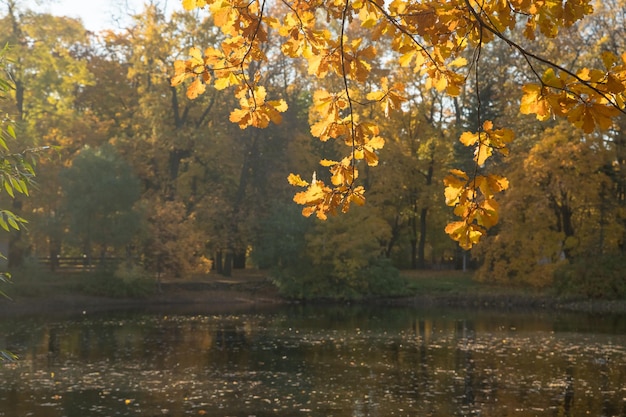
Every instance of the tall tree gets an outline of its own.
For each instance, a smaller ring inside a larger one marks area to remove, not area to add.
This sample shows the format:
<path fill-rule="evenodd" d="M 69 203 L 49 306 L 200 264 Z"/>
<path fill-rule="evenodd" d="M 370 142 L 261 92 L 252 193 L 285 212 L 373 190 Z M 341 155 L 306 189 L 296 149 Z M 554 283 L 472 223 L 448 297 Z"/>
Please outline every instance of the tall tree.
<path fill-rule="evenodd" d="M 510 166 L 510 178 L 516 185 L 503 198 L 503 205 L 507 215 L 495 234 L 479 244 L 477 254 L 484 259 L 478 278 L 510 284 L 531 284 L 537 286 L 545 286 L 552 283 L 553 272 L 560 262 L 580 258 L 592 253 L 600 256 L 604 246 L 615 246 L 618 238 L 623 232 L 619 227 L 606 227 L 613 223 L 617 213 L 607 204 L 608 193 L 611 188 L 611 181 L 604 168 L 610 165 L 611 153 L 597 137 L 581 136 L 580 132 L 562 123 L 556 127 L 548 129 L 536 139 L 536 143 L 526 157 L 519 156 Z"/>
<path fill-rule="evenodd" d="M 31 149 L 11 150 L 15 146 L 16 134 L 14 121 L 6 115 L 0 122 L 0 191 L 5 192 L 12 199 L 21 194 L 28 195 L 30 186 L 34 175 L 33 162 L 28 154 L 35 150 Z M 0 210 L 0 225 L 2 229 L 0 237 L 0 258 L 5 260 L 9 249 L 4 232 L 19 231 L 27 220 L 21 217 L 8 208 L 3 206 Z M 13 86 L 6 72 L 0 74 L 0 100 L 8 100 Z M 6 46 L 0 53 L 0 69 L 5 70 L 6 66 Z M 7 282 L 11 276 L 5 271 L 0 269 L 0 283 Z M 0 288 L 0 295 L 5 296 L 4 292 Z M 0 351 L 3 356 L 6 351 Z M 1 263 L 4 269 L 4 262 Z"/>
<path fill-rule="evenodd" d="M 121 158 L 109 144 L 96 149 L 87 148 L 80 152 L 74 159 L 71 166 L 61 173 L 61 183 L 64 195 L 63 206 L 70 232 L 79 240 L 84 255 L 91 261 L 94 246 L 99 248 L 99 257 L 105 257 L 108 253 L 119 254 L 139 229 L 139 214 L 134 207 L 140 196 L 139 183 L 129 164 Z"/>
<path fill-rule="evenodd" d="M 28 146 L 51 145 L 64 145 L 63 155 L 70 155 L 91 139 L 95 137 L 93 133 L 99 131 L 89 124 L 89 117 L 81 118 L 77 116 L 76 98 L 84 88 L 94 82 L 87 68 L 84 53 L 89 46 L 89 36 L 80 23 L 74 19 L 53 16 L 20 9 L 17 1 L 9 0 L 5 2 L 6 14 L 2 18 L 2 23 L 7 29 L 0 37 L 0 42 L 10 45 L 10 64 L 6 67 L 15 85 L 11 100 L 1 103 L 2 110 L 13 117 L 24 141 Z M 39 179 L 40 189 L 36 200 L 29 201 L 28 205 L 37 205 L 37 200 L 48 202 L 36 209 L 35 226 L 39 225 L 39 217 L 52 218 L 57 207 L 55 201 L 58 196 L 58 184 L 54 183 L 60 164 L 51 164 L 44 158 L 38 168 L 41 175 Z M 12 264 L 19 265 L 24 254 L 23 248 L 29 245 L 22 239 L 23 234 L 14 234 L 9 257 Z M 13 204 L 18 211 L 30 209 L 17 198 Z"/>
<path fill-rule="evenodd" d="M 407 74 L 407 102 L 412 104 L 406 112 L 395 114 L 385 120 L 379 121 L 385 130 L 390 132 L 389 139 L 379 154 L 380 159 L 384 162 L 381 167 L 366 170 L 366 184 L 370 191 L 369 201 L 373 204 L 385 207 L 386 217 L 391 226 L 392 234 L 387 246 L 387 254 L 391 255 L 392 248 L 406 235 L 410 246 L 410 260 L 408 265 L 412 268 L 424 268 L 427 263 L 426 255 L 429 233 L 434 232 L 433 237 L 438 233 L 431 228 L 435 222 L 430 221 L 430 215 L 436 215 L 437 210 L 444 210 L 445 205 L 439 186 L 451 165 L 452 149 L 452 141 L 447 132 L 453 125 L 451 115 L 443 104 L 441 95 L 423 88 L 424 79 L 413 74 Z M 435 256 L 430 250 L 431 259 Z"/>

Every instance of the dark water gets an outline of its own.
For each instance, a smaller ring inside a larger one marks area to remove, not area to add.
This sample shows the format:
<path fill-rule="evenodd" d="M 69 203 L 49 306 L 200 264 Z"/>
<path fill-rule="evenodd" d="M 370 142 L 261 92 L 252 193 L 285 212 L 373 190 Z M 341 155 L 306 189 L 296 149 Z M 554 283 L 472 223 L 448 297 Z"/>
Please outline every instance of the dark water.
<path fill-rule="evenodd" d="M 62 318 L 4 319 L 0 325 L 0 344 L 21 356 L 18 363 L 0 364 L 0 416 L 16 417 L 209 416 L 316 416 L 356 417 L 365 416 L 626 416 L 626 317 L 605 316 L 445 311 L 351 307 L 293 307 L 271 311 L 213 315 L 131 312 Z"/>

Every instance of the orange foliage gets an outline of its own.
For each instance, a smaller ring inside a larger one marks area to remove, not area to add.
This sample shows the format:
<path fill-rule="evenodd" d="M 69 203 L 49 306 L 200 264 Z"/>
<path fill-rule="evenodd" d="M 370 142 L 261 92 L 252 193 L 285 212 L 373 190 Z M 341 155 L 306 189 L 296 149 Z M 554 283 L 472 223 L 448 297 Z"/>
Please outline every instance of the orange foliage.
<path fill-rule="evenodd" d="M 626 99 L 626 54 L 603 53 L 603 69 L 582 68 L 575 73 L 527 50 L 507 35 L 522 23 L 524 38 L 534 40 L 538 32 L 547 37 L 557 37 L 561 28 L 569 27 L 593 11 L 591 0 L 546 1 L 538 0 L 481 1 L 469 0 L 442 1 L 372 0 L 282 1 L 280 13 L 264 0 L 181 0 L 185 9 L 207 8 L 226 38 L 218 47 L 191 48 L 188 60 L 176 62 L 171 82 L 175 87 L 188 79 L 187 96 L 192 99 L 203 93 L 209 84 L 219 90 L 233 85 L 241 107 L 231 113 L 230 120 L 242 127 L 266 127 L 270 122 L 279 123 L 288 103 L 282 100 L 267 100 L 265 89 L 259 85 L 263 71 L 262 63 L 268 60 L 268 43 L 280 39 L 279 49 L 272 52 L 306 60 L 309 75 L 320 78 L 335 76 L 339 81 L 335 90 L 320 89 L 313 93 L 311 134 L 323 141 L 334 139 L 349 147 L 345 157 L 337 161 L 323 160 L 321 164 L 330 171 L 331 185 L 315 178 L 310 183 L 290 175 L 292 185 L 307 188 L 295 195 L 294 200 L 304 206 L 303 215 L 315 214 L 321 219 L 340 211 L 348 211 L 352 202 L 363 204 L 365 190 L 356 184 L 360 162 L 372 166 L 378 165 L 378 152 L 386 143 L 369 113 L 373 103 L 385 117 L 405 106 L 404 85 L 395 78 L 393 67 L 412 68 L 417 76 L 426 77 L 426 86 L 451 96 L 459 95 L 469 76 L 469 69 L 478 66 L 482 46 L 497 39 L 505 42 L 525 58 L 531 74 L 538 80 L 523 87 L 520 110 L 521 114 L 535 114 L 540 121 L 559 116 L 586 132 L 610 127 L 615 116 L 624 111 Z M 446 180 L 446 198 L 460 219 L 448 225 L 446 231 L 465 248 L 470 248 L 498 219 L 498 205 L 494 197 L 508 186 L 506 179 L 492 175 L 467 174 L 456 169 Z M 494 129 L 492 122 L 479 120 L 480 130 L 474 133 L 466 132 L 459 137 L 462 143 L 473 148 L 475 164 L 481 168 L 494 153 L 506 154 L 514 135 L 508 128 Z M 374 58 L 383 54 L 387 66 L 382 77 L 372 63 Z M 369 40 L 353 33 L 356 24 L 370 33 Z M 471 66 L 464 57 L 468 49 L 474 49 Z M 535 66 L 548 66 L 543 75 L 539 75 Z"/>

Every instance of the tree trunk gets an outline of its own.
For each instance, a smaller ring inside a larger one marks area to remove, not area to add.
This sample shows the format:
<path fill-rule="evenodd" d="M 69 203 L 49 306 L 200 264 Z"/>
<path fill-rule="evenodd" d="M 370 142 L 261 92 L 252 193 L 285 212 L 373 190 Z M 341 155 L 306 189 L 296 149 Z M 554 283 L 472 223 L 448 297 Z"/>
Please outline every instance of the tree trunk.
<path fill-rule="evenodd" d="M 9 240 L 8 263 L 8 268 L 20 267 L 23 263 L 24 256 L 24 252 L 21 243 L 22 243 L 21 236 L 21 230 L 17 230 L 15 231 L 11 231 L 11 236 Z"/>
<path fill-rule="evenodd" d="M 426 266 L 425 257 L 426 229 L 427 229 L 427 216 L 428 208 L 425 207 L 420 210 L 420 230 L 419 241 L 417 251 L 417 267 L 423 270 Z"/>
<path fill-rule="evenodd" d="M 218 250 L 215 255 L 214 269 L 215 269 L 217 273 L 222 274 L 223 270 L 223 255 L 221 250 Z"/>
<path fill-rule="evenodd" d="M 396 214 L 391 232 L 391 236 L 386 246 L 385 253 L 385 258 L 391 258 L 392 252 L 395 245 L 400 235 L 401 231 L 401 227 L 400 216 Z"/>
<path fill-rule="evenodd" d="M 230 277 L 232 274 L 233 257 L 233 253 L 232 250 L 228 250 L 225 255 L 224 264 L 223 268 L 222 275 L 226 277 Z"/>
<path fill-rule="evenodd" d="M 411 268 L 415 270 L 416 269 L 418 269 L 417 258 L 417 241 L 416 239 L 412 239 L 410 240 L 411 252 Z"/>
<path fill-rule="evenodd" d="M 246 251 L 244 250 L 239 250 L 241 251 L 237 251 L 234 253 L 233 262 L 233 268 L 236 269 L 245 269 L 246 265 Z"/>
<path fill-rule="evenodd" d="M 417 209 L 417 204 L 414 202 L 411 216 L 409 220 L 410 232 L 411 260 L 411 268 L 415 270 L 418 268 L 417 255 L 417 215 L 416 217 Z"/>
<path fill-rule="evenodd" d="M 18 267 L 22 266 L 24 257 L 24 251 L 22 237 L 22 229 L 18 230 L 11 230 L 10 234 L 8 254 L 7 253 L 9 267 Z M 13 213 L 17 215 L 21 215 L 22 204 L 20 200 L 14 198 L 12 208 Z"/>
<path fill-rule="evenodd" d="M 61 242 L 56 239 L 51 239 L 49 246 L 50 265 L 50 269 L 53 273 L 59 266 L 59 259 L 61 251 Z"/>

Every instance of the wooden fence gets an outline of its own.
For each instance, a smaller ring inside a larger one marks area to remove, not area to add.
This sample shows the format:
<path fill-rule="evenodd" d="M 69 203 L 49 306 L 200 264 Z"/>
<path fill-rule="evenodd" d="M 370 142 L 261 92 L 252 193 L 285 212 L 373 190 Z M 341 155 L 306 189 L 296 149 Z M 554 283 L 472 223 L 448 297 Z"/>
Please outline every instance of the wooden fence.
<path fill-rule="evenodd" d="M 107 257 L 103 258 L 99 257 L 95 258 L 81 257 L 59 257 L 55 258 L 43 257 L 38 259 L 40 264 L 51 271 L 60 272 L 86 272 L 98 269 L 114 269 L 125 259 L 121 258 Z"/>

